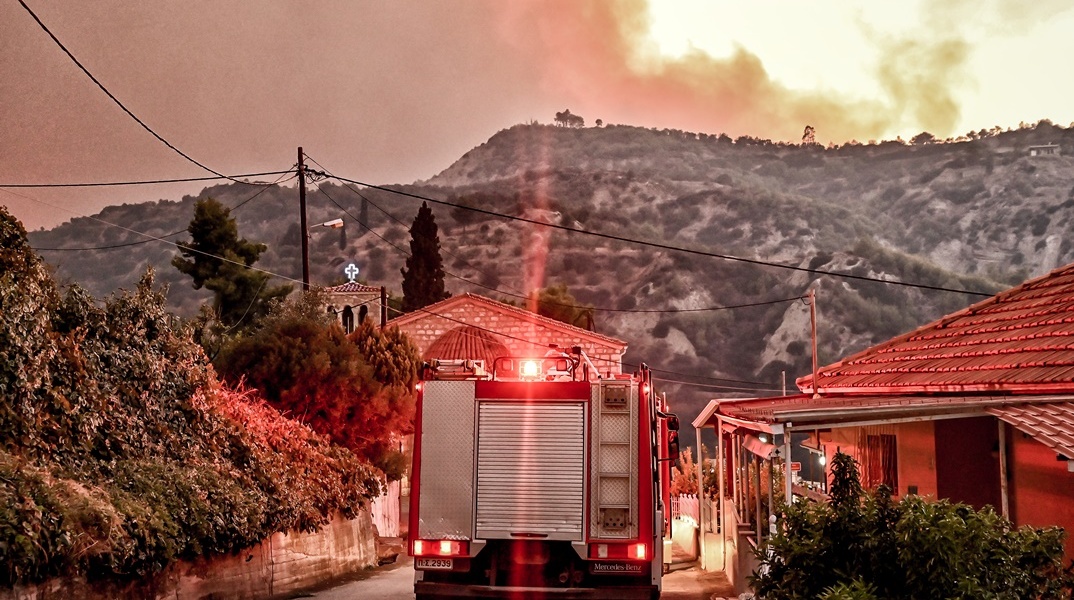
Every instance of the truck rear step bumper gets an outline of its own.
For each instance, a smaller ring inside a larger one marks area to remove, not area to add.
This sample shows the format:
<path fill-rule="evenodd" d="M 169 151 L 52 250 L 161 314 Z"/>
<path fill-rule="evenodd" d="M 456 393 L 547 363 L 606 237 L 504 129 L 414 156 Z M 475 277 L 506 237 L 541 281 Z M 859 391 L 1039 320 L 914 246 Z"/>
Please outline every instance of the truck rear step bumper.
<path fill-rule="evenodd" d="M 441 598 L 476 598 L 523 599 L 586 600 L 650 600 L 658 597 L 657 586 L 634 586 L 590 588 L 581 587 L 567 588 L 500 586 L 486 586 L 451 584 L 428 582 L 416 582 L 414 587 L 417 600 Z"/>

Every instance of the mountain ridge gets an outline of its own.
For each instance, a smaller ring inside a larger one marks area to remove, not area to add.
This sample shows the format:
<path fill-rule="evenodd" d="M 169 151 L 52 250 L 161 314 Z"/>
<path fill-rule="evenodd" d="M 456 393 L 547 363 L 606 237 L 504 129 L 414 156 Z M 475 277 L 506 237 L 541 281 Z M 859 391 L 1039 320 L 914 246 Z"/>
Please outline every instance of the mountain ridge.
<path fill-rule="evenodd" d="M 1016 131 L 981 131 L 976 138 L 925 144 L 881 143 L 823 148 L 617 125 L 591 129 L 522 124 L 500 131 L 430 179 L 406 185 L 365 188 L 322 180 L 308 194 L 310 224 L 344 216 L 347 228 L 310 232 L 311 279 L 321 286 L 341 282 L 343 266 L 356 261 L 363 281 L 397 290 L 418 198 L 395 195 L 388 188 L 456 205 L 434 205 L 449 290 L 517 301 L 533 286 L 565 283 L 579 301 L 596 306 L 598 330 L 629 342 L 628 362 L 647 362 L 666 372 L 665 385 L 698 401 L 707 395 L 732 392 L 766 394 L 779 389 L 780 373 L 796 376 L 809 371 L 809 326 L 798 298 L 811 286 L 819 291 L 819 362 L 827 363 L 968 305 L 981 296 L 875 283 L 871 277 L 988 294 L 1074 260 L 1074 245 L 1066 238 L 1074 213 L 1074 130 L 1042 122 Z M 184 315 L 209 298 L 170 266 L 175 247 L 153 243 L 117 249 L 43 253 L 64 280 L 81 283 L 99 296 L 133 283 L 148 264 L 170 285 L 169 302 Z M 207 188 L 198 197 L 212 196 L 235 209 L 240 235 L 270 246 L 257 266 L 297 280 L 301 275 L 295 189 L 228 183 Z M 100 213 L 105 220 L 160 237 L 186 228 L 196 197 L 108 208 Z M 84 218 L 29 236 L 34 247 L 81 247 L 135 242 L 134 235 Z M 463 207 L 560 225 L 577 231 L 545 228 L 467 210 Z M 1029 146 L 1057 144 L 1059 156 L 1029 156 Z M 765 383 L 704 388 L 725 380 Z M 823 272 L 845 273 L 866 279 L 848 279 Z M 611 238 L 651 241 L 647 246 Z M 742 262 L 705 255 L 737 256 Z"/>

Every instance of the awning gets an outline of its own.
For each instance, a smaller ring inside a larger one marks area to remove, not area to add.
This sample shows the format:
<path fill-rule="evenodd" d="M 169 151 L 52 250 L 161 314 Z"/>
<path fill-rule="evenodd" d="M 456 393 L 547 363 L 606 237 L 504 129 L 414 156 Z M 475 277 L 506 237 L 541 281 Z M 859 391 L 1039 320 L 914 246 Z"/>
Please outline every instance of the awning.
<path fill-rule="evenodd" d="M 743 446 L 749 451 L 763 460 L 768 460 L 776 448 L 773 444 L 766 443 L 752 435 L 745 435 L 742 439 Z"/>
<path fill-rule="evenodd" d="M 1074 402 L 1055 402 L 1051 403 L 1020 404 L 989 408 L 987 412 L 1027 434 L 1069 460 L 1074 460 Z"/>

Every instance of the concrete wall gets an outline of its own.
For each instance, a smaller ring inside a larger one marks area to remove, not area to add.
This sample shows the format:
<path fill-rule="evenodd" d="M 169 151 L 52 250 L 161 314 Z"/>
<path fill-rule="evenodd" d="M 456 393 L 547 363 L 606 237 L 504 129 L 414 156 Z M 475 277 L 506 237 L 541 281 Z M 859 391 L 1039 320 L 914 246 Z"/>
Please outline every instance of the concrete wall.
<path fill-rule="evenodd" d="M 676 518 L 671 521 L 672 537 L 673 544 L 677 547 L 680 552 L 691 557 L 697 558 L 699 556 L 698 539 L 698 528 L 695 521 L 690 519 Z"/>
<path fill-rule="evenodd" d="M 108 584 L 90 584 L 81 578 L 56 579 L 36 586 L 21 586 L 12 590 L 0 589 L 0 600 L 143 600 L 149 598 L 176 600 L 250 600 L 288 597 L 299 591 L 334 580 L 375 565 L 377 560 L 374 534 L 369 512 L 364 509 L 357 518 L 352 520 L 337 518 L 316 533 L 276 533 L 268 539 L 235 555 L 222 556 L 175 564 L 151 581 L 139 581 L 124 585 Z"/>

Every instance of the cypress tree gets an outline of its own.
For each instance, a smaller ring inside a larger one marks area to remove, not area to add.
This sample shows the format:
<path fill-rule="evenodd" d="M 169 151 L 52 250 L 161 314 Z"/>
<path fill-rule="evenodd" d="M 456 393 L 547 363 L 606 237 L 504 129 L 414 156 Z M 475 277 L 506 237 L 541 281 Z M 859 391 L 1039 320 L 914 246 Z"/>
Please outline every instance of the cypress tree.
<path fill-rule="evenodd" d="M 411 312 L 447 298 L 451 295 L 445 290 L 444 276 L 437 226 L 431 210 L 424 201 L 414 220 L 411 229 L 410 254 L 402 271 L 403 312 Z"/>

